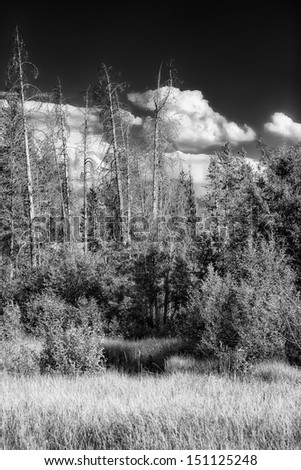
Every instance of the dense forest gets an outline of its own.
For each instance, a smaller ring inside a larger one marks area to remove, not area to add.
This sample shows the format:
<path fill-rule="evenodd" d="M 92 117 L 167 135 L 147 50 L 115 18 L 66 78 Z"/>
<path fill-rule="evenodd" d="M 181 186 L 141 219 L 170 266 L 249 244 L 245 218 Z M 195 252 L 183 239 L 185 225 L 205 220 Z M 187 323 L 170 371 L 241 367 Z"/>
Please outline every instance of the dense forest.
<path fill-rule="evenodd" d="M 40 360 L 41 370 L 67 372 L 70 357 L 78 371 L 97 370 L 103 354 L 98 347 L 98 338 L 106 337 L 138 340 L 144 338 L 179 338 L 194 357 L 228 358 L 230 367 L 243 369 L 263 358 L 279 358 L 301 367 L 301 145 L 283 145 L 278 148 L 268 148 L 262 141 L 258 142 L 258 169 L 250 165 L 245 150 L 235 151 L 228 142 L 210 158 L 205 196 L 196 197 L 192 174 L 181 168 L 176 177 L 169 168 L 180 163 L 170 157 L 176 128 L 166 112 L 175 81 L 172 64 L 159 70 L 153 108 L 140 132 L 134 132 L 126 118 L 128 111 L 124 98 L 124 85 L 109 66 L 101 64 L 94 85 L 88 86 L 83 96 L 84 122 L 80 155 L 80 189 L 75 190 L 70 173 L 67 139 L 66 104 L 60 79 L 51 92 L 42 92 L 33 84 L 38 69 L 29 62 L 22 39 L 16 30 L 12 59 L 8 66 L 3 104 L 0 151 L 3 165 L 2 252 L 4 279 L 4 332 L 7 341 L 19 334 L 34 336 L 43 340 L 44 347 Z M 91 183 L 92 169 L 88 138 L 91 110 L 97 114 L 103 138 L 108 145 L 97 174 Z M 51 109 L 43 139 L 37 139 L 28 103 L 51 103 Z"/>

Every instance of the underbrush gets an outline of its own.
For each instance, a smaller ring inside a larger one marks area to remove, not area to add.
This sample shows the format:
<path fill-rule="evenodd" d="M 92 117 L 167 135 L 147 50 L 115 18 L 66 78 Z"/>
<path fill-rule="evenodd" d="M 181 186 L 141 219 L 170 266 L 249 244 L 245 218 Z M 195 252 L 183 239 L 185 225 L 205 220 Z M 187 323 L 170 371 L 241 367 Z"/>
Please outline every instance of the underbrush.
<path fill-rule="evenodd" d="M 170 357 L 180 353 L 185 349 L 185 345 L 181 340 L 169 338 L 163 339 L 157 339 L 153 338 L 137 341 L 99 337 L 92 331 L 78 327 L 65 330 L 58 328 L 54 330 L 43 339 L 39 339 L 23 334 L 19 334 L 13 338 L 4 341 L 3 367 L 5 371 L 24 374 L 37 373 L 49 373 L 54 372 L 64 374 L 90 373 L 102 371 L 104 367 L 111 368 L 128 373 L 137 373 L 145 371 L 152 373 L 161 373 L 165 371 L 166 362 Z"/>
<path fill-rule="evenodd" d="M 85 373 L 94 373 L 103 371 L 105 367 L 105 360 L 100 341 L 96 334 L 88 328 L 78 327 L 72 326 L 65 330 L 58 328 L 54 335 L 52 332 L 46 335 L 45 342 L 40 358 L 40 368 L 42 373 L 53 372 L 68 375 L 73 375 Z"/>
<path fill-rule="evenodd" d="M 36 339 L 27 337 L 23 335 L 18 336 L 2 342 L 2 367 L 7 373 L 29 375 L 40 373 L 40 357 L 42 349 L 42 343 Z"/>

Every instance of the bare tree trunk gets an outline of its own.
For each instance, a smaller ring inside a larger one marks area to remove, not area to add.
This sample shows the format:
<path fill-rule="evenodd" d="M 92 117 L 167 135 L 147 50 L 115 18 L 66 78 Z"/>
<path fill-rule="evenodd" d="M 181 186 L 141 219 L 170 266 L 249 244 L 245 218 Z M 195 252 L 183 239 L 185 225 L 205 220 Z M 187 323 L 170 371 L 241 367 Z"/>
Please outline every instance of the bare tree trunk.
<path fill-rule="evenodd" d="M 53 140 L 53 145 L 54 149 L 55 163 L 57 172 L 59 188 L 60 203 L 61 209 L 61 213 L 64 219 L 65 219 L 65 211 L 63 194 L 61 177 L 60 172 L 59 163 L 56 149 L 55 144 L 54 137 Z"/>
<path fill-rule="evenodd" d="M 70 240 L 70 224 L 71 220 L 70 209 L 70 187 L 69 166 L 69 162 L 67 148 L 66 130 L 65 127 L 63 107 L 63 100 L 61 83 L 58 77 L 58 82 L 59 102 L 57 107 L 59 120 L 59 129 L 62 146 L 63 164 L 64 171 L 63 184 L 64 206 L 64 211 L 63 215 L 64 219 L 64 238 L 65 242 Z"/>
<path fill-rule="evenodd" d="M 10 227 L 11 231 L 10 246 L 10 279 L 13 279 L 14 275 L 14 261 L 13 263 L 14 255 L 15 244 L 14 233 L 15 232 L 14 225 L 14 202 L 13 191 L 12 189 L 11 194 L 10 202 L 11 208 Z M 11 188 L 13 188 L 14 182 L 13 175 L 13 171 L 14 161 L 13 152 L 10 152 L 11 166 L 10 182 Z"/>
<path fill-rule="evenodd" d="M 128 134 L 127 136 L 126 149 L 127 149 L 126 153 L 127 159 L 127 199 L 128 197 L 127 206 L 128 206 L 127 215 L 128 220 L 127 221 L 127 238 L 129 244 L 131 241 L 131 235 L 130 231 L 131 225 L 131 214 L 132 198 L 131 177 L 130 153 L 129 149 Z"/>
<path fill-rule="evenodd" d="M 129 136 L 129 130 L 128 125 L 125 132 L 120 112 L 119 99 L 116 89 L 115 91 L 115 99 L 116 105 L 119 115 L 119 121 L 120 119 L 119 125 L 121 136 L 121 143 L 124 153 L 126 161 L 127 169 L 126 168 L 127 176 L 126 182 L 127 188 L 127 217 L 126 232 L 124 228 L 124 237 L 123 242 L 130 242 L 130 229 L 131 207 L 131 170 L 130 159 Z"/>
<path fill-rule="evenodd" d="M 159 185 L 160 165 L 159 142 L 159 126 L 160 112 L 162 108 L 159 104 L 159 95 L 154 101 L 155 107 L 155 114 L 154 137 L 153 160 L 153 201 L 152 207 L 153 217 L 154 221 L 158 216 L 159 208 Z M 161 83 L 161 73 L 162 65 L 161 63 L 159 70 L 157 81 L 157 94 L 159 94 Z"/>
<path fill-rule="evenodd" d="M 136 156 L 134 152 L 133 158 L 133 162 L 135 170 L 136 172 L 137 170 L 137 179 L 139 194 L 140 194 L 141 210 L 143 217 L 145 214 L 145 198 L 143 184 L 142 179 L 142 175 L 140 169 L 139 162 L 137 158 L 137 154 Z"/>
<path fill-rule="evenodd" d="M 166 325 L 168 317 L 169 305 L 170 290 L 169 279 L 169 269 L 165 275 L 164 284 L 164 300 L 163 321 L 163 325 Z"/>
<path fill-rule="evenodd" d="M 157 218 L 159 209 L 159 173 L 160 169 L 159 146 L 159 114 L 156 109 L 155 118 L 154 140 L 153 163 L 153 217 L 154 221 Z"/>
<path fill-rule="evenodd" d="M 87 146 L 88 124 L 88 120 L 89 90 L 89 86 L 86 92 L 85 103 L 85 109 L 84 132 L 84 163 L 83 180 L 84 178 L 83 184 L 83 188 L 84 196 L 83 194 L 84 202 L 83 200 L 84 210 L 84 253 L 87 253 L 88 249 L 88 239 L 87 216 L 87 165 L 88 161 L 87 152 Z"/>
<path fill-rule="evenodd" d="M 106 78 L 108 89 L 108 93 L 110 109 L 110 114 L 112 127 L 113 141 L 113 147 L 114 159 L 116 171 L 116 176 L 117 190 L 119 206 L 119 213 L 120 233 L 121 241 L 124 241 L 125 236 L 124 231 L 123 223 L 124 217 L 124 204 L 122 188 L 122 178 L 120 164 L 120 159 L 118 146 L 117 131 L 115 116 L 113 98 L 114 90 L 112 90 L 112 86 L 110 76 L 107 68 L 105 64 L 103 64 L 103 68 Z"/>
<path fill-rule="evenodd" d="M 21 56 L 21 51 L 19 33 L 17 28 L 16 32 L 17 48 L 18 58 L 18 62 L 20 85 L 21 107 L 22 118 L 23 128 L 23 135 L 25 147 L 26 162 L 27 182 L 27 188 L 29 208 L 28 223 L 29 228 L 30 250 L 30 262 L 32 267 L 36 265 L 35 258 L 34 247 L 35 241 L 34 224 L 35 212 L 34 214 L 33 191 L 33 187 L 30 156 L 29 148 L 28 133 L 27 121 L 25 111 L 24 83 L 23 70 L 23 66 Z"/>
<path fill-rule="evenodd" d="M 158 216 L 160 211 L 160 191 L 162 191 L 162 157 L 160 147 L 160 131 L 161 117 L 164 112 L 164 109 L 168 101 L 172 85 L 172 76 L 170 70 L 170 78 L 168 82 L 168 91 L 164 97 L 160 96 L 161 84 L 161 79 L 162 63 L 161 63 L 158 74 L 157 81 L 157 92 L 154 101 L 155 112 L 154 119 L 154 135 L 153 158 L 153 194 L 152 207 L 153 217 L 154 221 Z"/>

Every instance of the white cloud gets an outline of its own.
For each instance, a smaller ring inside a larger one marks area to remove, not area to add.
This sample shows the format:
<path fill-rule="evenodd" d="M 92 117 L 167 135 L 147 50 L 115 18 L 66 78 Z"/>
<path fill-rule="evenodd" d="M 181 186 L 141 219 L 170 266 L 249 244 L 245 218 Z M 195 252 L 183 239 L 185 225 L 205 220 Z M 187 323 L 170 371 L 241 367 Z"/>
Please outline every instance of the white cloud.
<path fill-rule="evenodd" d="M 210 155 L 205 153 L 199 154 L 192 154 L 179 151 L 167 155 L 173 158 L 178 164 L 174 169 L 178 174 L 181 168 L 186 172 L 192 171 L 191 172 L 193 179 L 196 184 L 203 184 L 207 183 L 206 178 L 208 172 L 208 168 L 210 161 Z M 246 157 L 245 159 L 246 163 L 251 166 L 252 170 L 257 172 L 260 171 L 260 166 L 258 162 L 251 158 Z"/>
<path fill-rule="evenodd" d="M 74 183 L 80 179 L 83 168 L 83 135 L 85 116 L 85 108 L 77 107 L 70 105 L 64 105 L 63 108 L 64 117 L 66 121 L 66 137 L 67 149 L 69 160 L 71 179 Z M 89 177 L 97 179 L 99 170 L 103 164 L 103 160 L 104 156 L 108 150 L 109 144 L 103 139 L 101 121 L 99 114 L 99 110 L 91 108 L 89 111 L 88 122 L 87 148 L 89 159 Z M 58 150 L 61 148 L 61 142 L 57 135 L 57 127 L 55 127 L 55 105 L 52 103 L 44 103 L 32 101 L 28 101 L 25 105 L 28 113 L 28 121 L 33 126 L 36 140 L 43 142 L 46 136 L 53 134 L 55 143 Z M 140 126 L 143 122 L 140 117 L 136 117 L 128 111 L 122 111 L 122 117 L 123 123 L 127 126 Z"/>
<path fill-rule="evenodd" d="M 271 122 L 265 123 L 264 127 L 267 131 L 272 133 L 277 134 L 283 138 L 289 139 L 295 143 L 301 142 L 301 123 L 294 122 L 290 117 L 281 112 L 275 112 L 271 117 Z"/>
<path fill-rule="evenodd" d="M 246 125 L 240 126 L 234 122 L 230 122 L 223 116 L 212 109 L 206 99 L 204 99 L 202 92 L 198 90 L 191 91 L 189 90 L 181 91 L 177 88 L 172 88 L 168 94 L 168 87 L 162 87 L 159 91 L 155 90 L 150 90 L 144 93 L 128 93 L 128 99 L 137 106 L 146 110 L 154 110 L 154 102 L 168 96 L 168 98 L 165 109 L 166 118 L 173 121 L 177 128 L 176 146 L 182 152 L 199 154 L 205 149 L 214 145 L 220 145 L 229 140 L 233 145 L 248 141 L 253 141 L 256 135 L 252 128 Z"/>
<path fill-rule="evenodd" d="M 182 168 L 187 174 L 190 170 L 194 181 L 198 185 L 204 185 L 206 182 L 206 177 L 210 160 L 210 155 L 206 154 L 191 154 L 178 151 L 171 154 L 166 154 L 170 157 L 174 159 L 177 165 L 173 166 L 173 170 L 174 176 L 178 176 Z"/>
<path fill-rule="evenodd" d="M 83 171 L 83 137 L 82 132 L 84 128 L 85 109 L 68 105 L 63 105 L 63 111 L 66 122 L 66 141 L 70 175 L 72 190 L 80 190 L 82 186 L 81 179 L 81 174 Z M 53 136 L 54 144 L 57 149 L 59 158 L 61 154 L 61 142 L 58 136 L 58 129 L 55 123 L 55 105 L 52 103 L 45 103 L 29 101 L 25 103 L 29 125 L 33 127 L 37 145 L 38 147 L 44 142 L 46 137 Z M 89 159 L 88 178 L 91 183 L 96 182 L 102 165 L 103 158 L 110 144 L 105 142 L 101 133 L 101 128 L 99 116 L 99 111 L 91 109 L 89 114 L 88 123 L 87 148 Z"/>
<path fill-rule="evenodd" d="M 142 118 L 137 116 L 137 117 L 134 118 L 132 122 L 132 125 L 139 126 L 140 126 L 144 123 L 143 122 Z"/>
<path fill-rule="evenodd" d="M 126 110 L 120 110 L 120 115 L 125 126 L 130 127 L 134 125 L 137 126 L 141 126 L 143 123 L 143 121 L 141 117 L 135 117 L 130 111 Z"/>

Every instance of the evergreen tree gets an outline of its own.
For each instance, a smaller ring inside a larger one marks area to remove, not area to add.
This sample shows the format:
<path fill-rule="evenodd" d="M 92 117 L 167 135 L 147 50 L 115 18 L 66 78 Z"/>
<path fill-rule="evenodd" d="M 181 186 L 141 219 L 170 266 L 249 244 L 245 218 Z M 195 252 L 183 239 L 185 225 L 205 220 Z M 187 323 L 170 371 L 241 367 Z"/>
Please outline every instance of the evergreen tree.
<path fill-rule="evenodd" d="M 297 280 L 299 288 L 301 288 L 301 145 L 287 147 L 283 146 L 277 149 L 262 149 L 262 157 L 263 171 L 261 181 L 261 193 L 267 204 L 271 215 L 270 219 L 274 237 L 280 242 L 284 243 L 287 253 L 298 276 Z"/>

